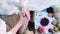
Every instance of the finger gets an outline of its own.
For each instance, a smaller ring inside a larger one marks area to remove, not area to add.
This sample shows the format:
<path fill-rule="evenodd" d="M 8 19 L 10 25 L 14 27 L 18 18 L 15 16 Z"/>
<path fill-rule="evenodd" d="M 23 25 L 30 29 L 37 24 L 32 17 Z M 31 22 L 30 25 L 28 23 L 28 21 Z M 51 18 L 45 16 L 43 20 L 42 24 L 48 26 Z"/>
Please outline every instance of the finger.
<path fill-rule="evenodd" d="M 25 11 L 27 12 L 25 14 L 28 19 L 29 21 L 30 19 L 30 15 L 29 11 Z"/>
<path fill-rule="evenodd" d="M 21 11 L 17 14 L 21 17 L 19 18 L 23 17 L 23 15 Z"/>
<path fill-rule="evenodd" d="M 27 9 L 26 7 L 21 8 L 24 10 L 22 10 L 24 14 L 27 18 L 29 21 L 30 19 L 30 13 Z"/>
<path fill-rule="evenodd" d="M 22 13 L 24 17 L 25 15 L 25 10 L 26 9 L 22 8 Z"/>
<path fill-rule="evenodd" d="M 25 21 L 27 22 L 30 21 L 26 18 L 28 17 L 24 17 Z"/>

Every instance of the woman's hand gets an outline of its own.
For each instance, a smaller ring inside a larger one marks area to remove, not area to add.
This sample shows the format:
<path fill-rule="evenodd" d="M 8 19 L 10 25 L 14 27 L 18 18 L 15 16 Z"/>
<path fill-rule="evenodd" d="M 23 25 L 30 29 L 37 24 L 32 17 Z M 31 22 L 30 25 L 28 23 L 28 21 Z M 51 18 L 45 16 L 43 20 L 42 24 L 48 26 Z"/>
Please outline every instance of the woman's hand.
<path fill-rule="evenodd" d="M 33 31 L 26 30 L 25 33 L 26 34 L 33 34 Z"/>
<path fill-rule="evenodd" d="M 28 23 L 29 20 L 28 20 L 26 16 L 24 16 L 22 12 L 19 12 L 19 15 L 20 17 L 18 22 L 9 32 L 13 33 L 11 34 L 16 34 L 16 33 L 19 29 L 24 23 Z"/>
<path fill-rule="evenodd" d="M 30 20 L 30 13 L 26 7 L 22 7 L 22 11 L 23 15 L 27 17 L 28 20 Z"/>
<path fill-rule="evenodd" d="M 20 19 L 19 20 L 20 24 L 25 23 L 27 23 L 29 21 L 25 15 L 24 16 L 23 12 L 19 12 Z"/>

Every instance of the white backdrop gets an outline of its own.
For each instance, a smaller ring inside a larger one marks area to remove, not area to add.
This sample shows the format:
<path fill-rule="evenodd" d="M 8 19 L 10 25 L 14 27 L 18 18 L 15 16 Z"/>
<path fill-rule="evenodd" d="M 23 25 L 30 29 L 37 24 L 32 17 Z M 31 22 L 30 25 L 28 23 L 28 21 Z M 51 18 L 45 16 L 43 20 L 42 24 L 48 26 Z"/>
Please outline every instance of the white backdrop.
<path fill-rule="evenodd" d="M 28 8 L 29 10 L 40 11 L 41 11 L 51 6 L 60 4 L 60 0 L 0 0 L 0 8 L 4 9 L 5 10 L 7 10 L 5 12 L 7 12 L 5 13 L 10 15 L 14 13 L 15 12 L 19 13 L 17 12 L 19 12 L 19 8 L 24 6 Z M 3 14 L 4 11 L 2 12 Z"/>
<path fill-rule="evenodd" d="M 16 0 L 18 1 L 14 0 L 9 0 L 9 3 L 12 4 L 17 5 L 15 6 L 21 7 L 25 6 L 30 10 L 34 10 L 37 11 L 35 10 L 40 11 L 47 8 L 51 6 L 60 4 L 60 0 Z"/>

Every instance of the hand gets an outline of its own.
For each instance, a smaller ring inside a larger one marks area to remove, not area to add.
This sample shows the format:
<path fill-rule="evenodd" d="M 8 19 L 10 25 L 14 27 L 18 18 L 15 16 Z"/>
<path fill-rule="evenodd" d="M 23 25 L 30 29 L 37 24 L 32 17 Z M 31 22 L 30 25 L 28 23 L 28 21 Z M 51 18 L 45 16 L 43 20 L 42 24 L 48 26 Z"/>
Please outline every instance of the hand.
<path fill-rule="evenodd" d="M 24 23 L 28 23 L 29 20 L 28 20 L 26 16 L 24 16 L 22 12 L 19 12 L 19 16 L 20 16 L 18 23 L 8 32 L 12 32 L 10 33 L 15 34 Z"/>
<path fill-rule="evenodd" d="M 26 7 L 22 7 L 22 12 L 24 15 L 25 16 L 26 16 L 29 21 L 30 19 L 30 13 Z"/>
<path fill-rule="evenodd" d="M 27 34 L 33 34 L 33 31 L 26 30 L 24 33 Z"/>
<path fill-rule="evenodd" d="M 25 23 L 27 23 L 29 21 L 26 16 L 24 16 L 22 12 L 19 12 L 20 19 L 19 20 L 20 24 Z"/>

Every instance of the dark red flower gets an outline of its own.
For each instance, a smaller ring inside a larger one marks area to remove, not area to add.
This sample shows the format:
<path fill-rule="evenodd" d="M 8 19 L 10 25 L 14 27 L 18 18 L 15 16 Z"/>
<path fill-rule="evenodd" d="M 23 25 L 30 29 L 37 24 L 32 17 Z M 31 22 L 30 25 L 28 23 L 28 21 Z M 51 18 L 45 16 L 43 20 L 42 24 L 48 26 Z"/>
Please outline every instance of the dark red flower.
<path fill-rule="evenodd" d="M 50 32 L 51 34 L 53 30 L 51 28 L 47 30 Z"/>
<path fill-rule="evenodd" d="M 42 18 L 40 22 L 41 25 L 44 26 L 48 25 L 49 24 L 49 20 L 46 18 Z"/>
<path fill-rule="evenodd" d="M 38 27 L 37 31 L 40 33 L 43 33 L 44 31 L 44 27 Z"/>

